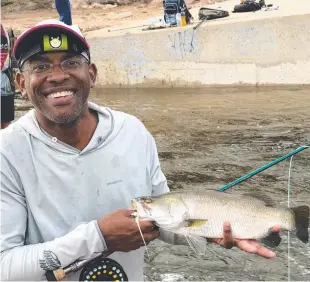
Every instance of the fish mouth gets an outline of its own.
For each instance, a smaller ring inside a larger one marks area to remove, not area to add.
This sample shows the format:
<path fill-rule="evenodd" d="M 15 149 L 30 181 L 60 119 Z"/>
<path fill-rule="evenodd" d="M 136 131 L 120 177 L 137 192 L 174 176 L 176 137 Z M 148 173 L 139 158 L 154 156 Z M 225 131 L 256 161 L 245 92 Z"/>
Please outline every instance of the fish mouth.
<path fill-rule="evenodd" d="M 131 203 L 131 205 L 132 209 L 137 210 L 136 200 L 132 200 Z"/>
<path fill-rule="evenodd" d="M 139 217 L 143 217 L 147 218 L 150 217 L 150 210 L 147 206 L 143 201 L 141 202 L 138 200 L 135 199 L 131 201 L 131 205 L 133 209 L 137 211 Z"/>

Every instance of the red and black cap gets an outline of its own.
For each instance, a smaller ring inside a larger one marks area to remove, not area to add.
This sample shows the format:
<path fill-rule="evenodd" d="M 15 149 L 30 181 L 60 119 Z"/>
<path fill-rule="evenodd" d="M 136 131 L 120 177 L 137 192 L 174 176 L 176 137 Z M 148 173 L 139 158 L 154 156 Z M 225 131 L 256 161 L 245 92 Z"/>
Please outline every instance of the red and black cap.
<path fill-rule="evenodd" d="M 40 22 L 33 27 L 23 32 L 16 41 L 14 46 L 13 55 L 17 61 L 20 69 L 25 61 L 29 59 L 36 54 L 48 52 L 70 52 L 80 54 L 90 61 L 89 45 L 80 30 L 78 26 L 71 26 L 57 20 L 51 19 L 53 20 L 47 20 Z"/>

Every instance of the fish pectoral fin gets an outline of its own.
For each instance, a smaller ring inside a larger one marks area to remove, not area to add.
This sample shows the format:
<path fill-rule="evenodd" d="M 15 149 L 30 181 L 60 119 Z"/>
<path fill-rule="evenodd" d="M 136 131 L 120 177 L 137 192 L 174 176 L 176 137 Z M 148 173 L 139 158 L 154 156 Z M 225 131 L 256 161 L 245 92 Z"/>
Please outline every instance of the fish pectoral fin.
<path fill-rule="evenodd" d="M 187 226 L 188 228 L 195 227 L 203 227 L 207 222 L 207 220 L 193 219 L 191 220 L 187 220 Z"/>
<path fill-rule="evenodd" d="M 280 244 L 282 239 L 281 238 L 278 232 L 270 232 L 267 236 L 260 240 L 262 243 L 270 247 L 276 247 Z"/>
<path fill-rule="evenodd" d="M 205 255 L 207 247 L 207 239 L 203 237 L 199 236 L 191 235 L 185 235 L 185 237 L 189 245 L 193 250 L 196 254 L 201 255 Z"/>

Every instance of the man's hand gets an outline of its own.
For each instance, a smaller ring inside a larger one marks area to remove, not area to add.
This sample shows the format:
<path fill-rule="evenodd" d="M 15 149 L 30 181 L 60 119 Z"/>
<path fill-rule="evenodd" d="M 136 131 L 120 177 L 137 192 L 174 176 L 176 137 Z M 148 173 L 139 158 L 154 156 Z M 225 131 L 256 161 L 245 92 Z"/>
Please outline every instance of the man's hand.
<path fill-rule="evenodd" d="M 275 253 L 264 247 L 258 243 L 254 240 L 233 239 L 233 237 L 230 223 L 229 222 L 225 222 L 223 228 L 223 238 L 215 239 L 211 239 L 207 240 L 209 241 L 222 246 L 226 248 L 231 248 L 235 246 L 242 250 L 250 253 L 254 253 L 265 258 L 273 258 L 277 255 Z M 281 231 L 279 226 L 275 226 L 272 231 L 277 232 Z"/>
<path fill-rule="evenodd" d="M 130 217 L 134 210 L 121 209 L 106 215 L 99 219 L 98 222 L 99 227 L 103 235 L 109 251 L 111 252 L 118 251 L 126 252 L 137 249 L 144 245 L 143 241 L 136 222 Z M 139 221 L 141 230 L 146 244 L 159 237 L 160 234 L 158 230 L 154 230 L 154 227 L 152 221 Z"/>

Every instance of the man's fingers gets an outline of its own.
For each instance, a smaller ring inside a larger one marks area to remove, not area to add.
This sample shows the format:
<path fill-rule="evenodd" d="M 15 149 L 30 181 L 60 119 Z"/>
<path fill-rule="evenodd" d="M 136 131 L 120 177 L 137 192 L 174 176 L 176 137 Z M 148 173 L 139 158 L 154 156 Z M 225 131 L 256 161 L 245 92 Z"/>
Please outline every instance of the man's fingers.
<path fill-rule="evenodd" d="M 247 252 L 252 253 L 256 253 L 257 251 L 257 246 L 256 246 L 251 243 L 253 241 L 247 240 L 236 240 L 235 243 L 236 246 L 241 249 Z"/>
<path fill-rule="evenodd" d="M 266 258 L 272 258 L 276 257 L 276 253 L 264 247 L 256 242 L 251 243 L 254 245 L 255 244 L 257 248 L 257 250 L 256 254 Z"/>
<path fill-rule="evenodd" d="M 245 251 L 250 253 L 254 253 L 263 257 L 268 258 L 273 258 L 277 255 L 275 253 L 264 247 L 255 241 L 253 240 L 235 240 L 237 241 L 235 243 L 237 247 Z"/>
<path fill-rule="evenodd" d="M 154 230 L 155 229 L 154 226 L 153 221 L 147 220 L 139 220 L 139 224 L 142 231 L 143 232 L 150 232 Z"/>
<path fill-rule="evenodd" d="M 160 236 L 160 232 L 156 230 L 154 231 L 143 234 L 143 237 L 145 241 L 147 244 Z M 143 241 L 141 237 L 141 241 L 143 244 Z"/>
<path fill-rule="evenodd" d="M 280 225 L 275 225 L 272 229 L 273 232 L 280 232 Z"/>
<path fill-rule="evenodd" d="M 120 209 L 116 212 L 118 212 L 123 215 L 127 217 L 131 217 L 131 216 L 135 211 L 136 210 L 128 209 Z"/>
<path fill-rule="evenodd" d="M 234 245 L 234 240 L 233 238 L 231 226 L 229 222 L 224 222 L 223 229 L 223 242 L 222 246 L 228 249 L 232 248 Z"/>

